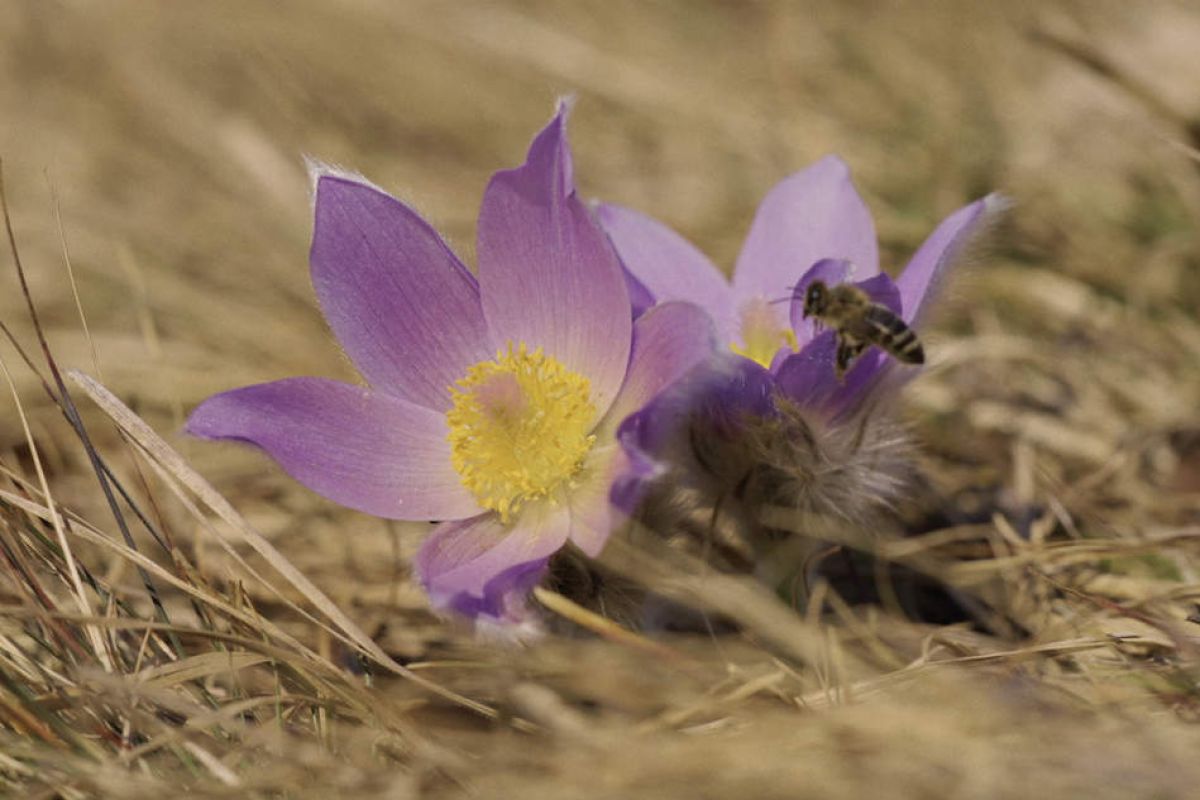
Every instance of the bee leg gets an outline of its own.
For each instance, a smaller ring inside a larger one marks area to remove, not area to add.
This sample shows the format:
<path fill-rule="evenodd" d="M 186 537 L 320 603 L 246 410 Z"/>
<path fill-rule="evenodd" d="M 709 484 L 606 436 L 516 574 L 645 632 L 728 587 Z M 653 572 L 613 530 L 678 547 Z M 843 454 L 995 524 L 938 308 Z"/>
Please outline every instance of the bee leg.
<path fill-rule="evenodd" d="M 866 343 L 844 337 L 839 339 L 836 356 L 836 373 L 839 380 L 841 380 L 852 363 L 862 352 L 866 348 Z"/>

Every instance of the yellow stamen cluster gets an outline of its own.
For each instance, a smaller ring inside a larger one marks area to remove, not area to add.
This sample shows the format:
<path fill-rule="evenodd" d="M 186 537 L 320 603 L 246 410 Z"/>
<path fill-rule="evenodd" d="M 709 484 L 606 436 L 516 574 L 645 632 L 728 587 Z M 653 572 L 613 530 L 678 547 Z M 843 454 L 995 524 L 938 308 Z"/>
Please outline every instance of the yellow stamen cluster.
<path fill-rule="evenodd" d="M 462 481 L 483 507 L 497 512 L 506 524 L 528 500 L 548 496 L 561 486 L 569 486 L 596 438 L 589 433 L 595 418 L 595 407 L 590 398 L 590 380 L 568 369 L 539 348 L 531 352 L 523 342 L 514 347 L 512 342 L 492 360 L 474 364 L 451 390 L 453 405 L 447 415 L 452 464 Z"/>
<path fill-rule="evenodd" d="M 768 369 L 779 349 L 785 346 L 789 347 L 794 351 L 798 349 L 798 339 L 789 325 L 782 324 L 777 313 L 765 299 L 755 298 L 745 303 L 740 310 L 740 328 L 742 343 L 734 342 L 730 345 L 733 352 L 751 359 Z"/>

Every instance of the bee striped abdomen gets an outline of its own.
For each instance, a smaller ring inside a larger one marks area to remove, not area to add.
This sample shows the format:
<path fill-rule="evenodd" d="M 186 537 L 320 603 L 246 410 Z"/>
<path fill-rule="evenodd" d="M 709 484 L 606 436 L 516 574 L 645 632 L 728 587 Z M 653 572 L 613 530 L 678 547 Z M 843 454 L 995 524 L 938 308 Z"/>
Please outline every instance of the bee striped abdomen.
<path fill-rule="evenodd" d="M 888 309 L 880 305 L 872 305 L 864 315 L 869 327 L 871 341 L 902 362 L 912 364 L 924 364 L 924 352 L 920 341 L 913 330 L 902 320 Z"/>

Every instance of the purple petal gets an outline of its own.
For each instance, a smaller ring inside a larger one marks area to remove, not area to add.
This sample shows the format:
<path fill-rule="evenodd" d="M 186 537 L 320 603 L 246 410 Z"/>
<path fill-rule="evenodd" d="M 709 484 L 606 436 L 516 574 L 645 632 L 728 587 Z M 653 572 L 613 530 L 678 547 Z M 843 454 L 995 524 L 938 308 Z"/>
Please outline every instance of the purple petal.
<path fill-rule="evenodd" d="M 629 294 L 633 320 L 637 319 L 655 304 L 655 299 L 646 286 L 622 263 L 624 276 Z"/>
<path fill-rule="evenodd" d="M 628 459 L 616 444 L 612 443 L 607 446 L 596 448 L 590 455 L 590 463 L 579 486 L 575 487 L 571 493 L 569 502 L 571 510 L 571 540 L 586 554 L 591 557 L 597 556 L 616 526 L 624 520 L 625 516 L 609 502 L 609 492 L 614 481 L 629 468 Z"/>
<path fill-rule="evenodd" d="M 681 236 L 663 224 L 645 215 L 616 205 L 600 204 L 595 208 L 597 218 L 613 243 L 624 265 L 658 302 L 679 300 L 697 304 L 713 318 L 720 340 L 727 343 L 735 339 L 737 322 L 731 287 L 725 278 L 706 256 Z"/>
<path fill-rule="evenodd" d="M 819 260 L 827 258 L 847 259 L 855 265 L 854 277 L 861 280 L 878 273 L 878 254 L 875 231 L 870 213 L 852 183 L 847 165 L 835 156 L 829 156 L 785 179 L 771 190 L 760 205 L 736 265 L 733 282 L 738 299 L 758 296 L 770 299 L 788 296 L 794 276 L 804 273 Z"/>
<path fill-rule="evenodd" d="M 627 458 L 623 472 L 614 479 L 610 493 L 610 501 L 625 513 L 634 513 L 649 486 L 668 472 L 670 464 L 686 464 L 696 458 L 691 437 L 693 429 L 703 431 L 704 436 L 727 440 L 739 437 L 748 418 L 762 418 L 773 414 L 774 379 L 769 372 L 754 361 L 729 353 L 720 353 L 659 394 L 640 410 L 626 418 L 617 431 L 617 438 Z"/>
<path fill-rule="evenodd" d="M 897 315 L 901 315 L 903 310 L 901 294 L 897 285 L 886 273 L 879 273 L 871 278 L 855 283 L 857 287 L 865 292 L 873 302 L 884 306 Z"/>
<path fill-rule="evenodd" d="M 540 577 L 550 556 L 566 542 L 570 531 L 570 515 L 567 507 L 543 503 L 527 508 L 513 524 L 502 526 L 497 515 L 491 513 L 439 525 L 423 544 L 414 561 L 416 574 L 436 607 L 453 609 L 468 613 L 487 613 L 497 617 L 496 608 L 512 593 L 532 587 Z"/>
<path fill-rule="evenodd" d="M 656 421 L 661 424 L 646 426 L 644 443 L 651 451 L 660 450 L 666 438 L 674 435 L 671 420 L 673 415 L 678 420 L 698 415 L 705 421 L 706 427 L 723 435 L 736 435 L 745 417 L 766 417 L 773 414 L 774 379 L 768 371 L 756 362 L 730 353 L 722 352 L 662 393 L 650 404 L 655 412 L 663 412 Z"/>
<path fill-rule="evenodd" d="M 488 581 L 483 587 L 481 597 L 463 592 L 434 605 L 477 620 L 489 617 L 509 625 L 519 625 L 527 622 L 531 615 L 528 603 L 528 596 L 545 575 L 548 569 L 549 557 L 511 567 Z"/>
<path fill-rule="evenodd" d="M 861 355 L 840 381 L 835 373 L 836 343 L 833 332 L 827 331 L 820 334 L 799 352 L 785 359 L 780 365 L 775 376 L 780 393 L 802 407 L 819 409 L 836 416 L 855 410 L 885 374 L 895 368 L 895 362 L 885 353 L 872 347 Z"/>
<path fill-rule="evenodd" d="M 785 359 L 776 371 L 775 378 L 780 393 L 798 405 L 807 408 L 824 408 L 841 387 L 835 373 L 836 337 L 832 331 L 823 331 L 798 352 Z"/>
<path fill-rule="evenodd" d="M 850 274 L 851 263 L 845 259 L 822 259 L 808 269 L 794 287 L 790 307 L 790 322 L 793 330 L 796 334 L 798 343 L 801 347 L 816 335 L 816 321 L 805 319 L 803 314 L 804 310 L 805 294 L 809 285 L 818 280 L 822 281 L 828 286 L 839 284 L 845 281 Z"/>
<path fill-rule="evenodd" d="M 999 195 L 989 195 L 954 212 L 939 225 L 916 252 L 896 282 L 901 295 L 905 320 L 911 324 L 916 323 L 927 306 L 927 300 L 934 293 L 948 268 L 995 219 L 1009 204 Z"/>
<path fill-rule="evenodd" d="M 603 415 L 621 385 L 628 362 L 631 332 L 631 306 L 623 271 L 608 239 L 576 195 L 571 179 L 571 157 L 565 133 L 565 108 L 561 110 L 532 143 L 524 166 L 495 174 L 485 193 L 478 226 L 479 275 L 484 313 L 496 348 L 519 341 L 542 350 L 589 379 L 598 415 Z"/>
<path fill-rule="evenodd" d="M 479 514 L 480 508 L 452 468 L 444 414 L 370 389 L 321 378 L 294 378 L 227 391 L 209 398 L 194 410 L 185 427 L 188 433 L 202 438 L 240 440 L 260 447 L 298 481 L 335 502 L 377 516 L 402 520 L 459 519 Z"/>
<path fill-rule="evenodd" d="M 639 435 L 636 429 L 641 420 L 636 415 L 627 419 L 618 432 L 618 438 L 622 440 L 622 447 L 626 462 L 625 469 L 616 476 L 610 487 L 609 498 L 610 504 L 626 515 L 635 514 L 653 483 L 667 471 L 665 465 L 639 449 L 634 445 L 626 446 L 623 441 L 627 438 L 635 442 Z"/>
<path fill-rule="evenodd" d="M 444 410 L 450 406 L 449 388 L 474 363 L 491 357 L 476 281 L 432 228 L 407 206 L 376 188 L 349 178 L 326 174 L 318 177 L 313 241 L 310 256 L 313 283 L 327 321 L 359 371 L 373 387 L 433 409 Z"/>
<path fill-rule="evenodd" d="M 695 366 L 713 355 L 717 348 L 711 320 L 701 308 L 690 303 L 672 302 L 654 307 L 634 323 L 630 364 L 624 385 L 596 432 L 601 445 L 612 435 L 622 420 L 642 406 L 666 387 L 686 374 Z"/>

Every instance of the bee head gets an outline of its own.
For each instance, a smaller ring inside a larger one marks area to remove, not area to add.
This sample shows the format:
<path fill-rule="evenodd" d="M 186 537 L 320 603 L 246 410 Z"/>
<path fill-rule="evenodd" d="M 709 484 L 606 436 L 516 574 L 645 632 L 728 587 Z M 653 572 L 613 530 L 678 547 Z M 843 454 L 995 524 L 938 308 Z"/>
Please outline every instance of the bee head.
<path fill-rule="evenodd" d="M 803 317 L 818 316 L 822 314 L 826 306 L 828 294 L 828 289 L 824 282 L 819 280 L 815 280 L 806 287 L 803 311 Z"/>

